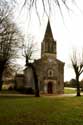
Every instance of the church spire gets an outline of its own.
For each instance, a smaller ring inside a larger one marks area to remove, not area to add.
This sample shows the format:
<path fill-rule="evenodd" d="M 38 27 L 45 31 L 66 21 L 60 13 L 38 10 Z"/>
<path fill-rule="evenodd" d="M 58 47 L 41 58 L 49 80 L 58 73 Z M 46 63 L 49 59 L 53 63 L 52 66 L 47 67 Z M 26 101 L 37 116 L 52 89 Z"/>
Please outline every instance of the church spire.
<path fill-rule="evenodd" d="M 56 58 L 56 43 L 53 38 L 52 32 L 49 20 L 48 22 L 45 34 L 43 42 L 41 44 L 41 56 L 48 55 L 48 54 L 55 55 Z"/>
<path fill-rule="evenodd" d="M 51 38 L 53 38 L 52 31 L 49 19 L 47 25 L 47 26 L 45 34 L 45 38 L 49 36 Z"/>

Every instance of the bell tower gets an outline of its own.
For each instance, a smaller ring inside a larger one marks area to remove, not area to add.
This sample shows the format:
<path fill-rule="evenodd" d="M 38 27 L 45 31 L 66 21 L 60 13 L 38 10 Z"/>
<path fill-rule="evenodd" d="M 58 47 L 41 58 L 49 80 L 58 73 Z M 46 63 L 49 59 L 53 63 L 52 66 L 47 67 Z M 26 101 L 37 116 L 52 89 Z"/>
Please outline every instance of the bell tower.
<path fill-rule="evenodd" d="M 48 55 L 51 54 L 49 55 L 54 55 L 56 59 L 56 41 L 54 41 L 51 28 L 50 23 L 48 20 L 47 29 L 46 30 L 44 39 L 42 43 L 41 44 L 41 56 L 43 57 L 44 55 Z"/>

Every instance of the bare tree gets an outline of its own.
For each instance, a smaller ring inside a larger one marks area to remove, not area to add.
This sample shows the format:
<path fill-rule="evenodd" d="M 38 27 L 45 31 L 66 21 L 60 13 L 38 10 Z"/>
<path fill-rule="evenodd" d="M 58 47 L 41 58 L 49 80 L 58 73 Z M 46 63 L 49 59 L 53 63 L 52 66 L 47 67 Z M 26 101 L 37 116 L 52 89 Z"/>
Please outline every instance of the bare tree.
<path fill-rule="evenodd" d="M 80 96 L 80 85 L 79 78 L 82 73 L 83 73 L 83 52 L 80 53 L 82 54 L 78 54 L 76 50 L 75 51 L 74 49 L 73 54 L 71 57 L 71 61 L 73 69 L 75 73 L 76 84 L 77 88 L 77 96 Z"/>
<path fill-rule="evenodd" d="M 47 5 L 48 7 L 48 8 L 51 12 L 52 6 L 53 8 L 52 4 L 59 5 L 57 6 L 61 9 L 62 4 L 65 5 L 66 8 L 69 9 L 68 4 L 68 0 L 60 0 L 62 1 L 58 0 L 41 0 L 41 1 L 43 8 L 44 12 L 47 12 Z M 24 0 L 23 5 L 24 7 L 26 4 L 29 10 L 30 10 L 34 5 L 37 10 L 38 8 L 38 4 L 39 0 Z M 76 0 L 69 0 L 73 3 L 76 3 Z M 13 0 L 13 2 L 18 3 L 18 0 Z"/>
<path fill-rule="evenodd" d="M 11 66 L 10 64 L 15 60 L 13 59 L 17 58 L 17 53 L 19 49 L 20 46 L 19 45 L 18 41 L 20 41 L 22 37 L 21 36 L 21 35 L 16 26 L 11 19 L 9 13 L 10 15 L 9 11 L 10 12 L 8 8 L 9 8 L 6 2 L 5 4 L 3 3 L 1 4 L 0 2 L 0 91 L 2 87 L 2 78 L 4 70 L 9 66 Z M 5 5 L 6 3 L 6 7 L 5 9 Z"/>
<path fill-rule="evenodd" d="M 41 0 L 41 4 L 43 11 L 48 17 L 50 12 L 51 14 L 52 10 L 53 9 L 57 6 L 56 5 L 58 6 L 61 13 L 62 13 L 62 6 L 66 6 L 64 7 L 68 10 L 70 10 L 69 3 L 69 1 L 67 0 Z M 30 11 L 33 7 L 35 7 L 36 12 L 39 17 L 40 6 L 39 8 L 39 2 L 40 0 L 23 0 L 22 5 L 22 7 L 25 7 L 26 6 L 28 10 L 29 13 Z M 77 5 L 76 0 L 70 0 L 70 2 L 75 3 L 73 4 Z M 13 0 L 12 3 L 14 2 L 15 4 L 18 3 L 18 0 Z"/>
<path fill-rule="evenodd" d="M 25 58 L 26 62 L 26 66 L 27 68 L 31 68 L 33 72 L 34 79 L 35 89 L 35 96 L 38 97 L 40 96 L 39 92 L 38 79 L 35 67 L 32 62 L 31 62 L 33 58 L 32 57 L 32 56 L 36 50 L 33 48 L 35 48 L 33 43 L 31 43 L 30 40 L 28 45 L 24 44 L 23 45 L 23 55 Z"/>

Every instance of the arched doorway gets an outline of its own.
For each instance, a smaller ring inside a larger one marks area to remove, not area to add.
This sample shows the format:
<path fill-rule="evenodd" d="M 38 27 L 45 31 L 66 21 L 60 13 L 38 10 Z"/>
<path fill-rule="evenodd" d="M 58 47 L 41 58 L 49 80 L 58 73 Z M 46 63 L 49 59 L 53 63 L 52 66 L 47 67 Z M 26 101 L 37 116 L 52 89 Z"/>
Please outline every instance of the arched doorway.
<path fill-rule="evenodd" d="M 53 89 L 52 91 L 53 86 L 52 82 L 49 82 L 48 85 L 48 93 L 51 94 L 53 93 Z"/>

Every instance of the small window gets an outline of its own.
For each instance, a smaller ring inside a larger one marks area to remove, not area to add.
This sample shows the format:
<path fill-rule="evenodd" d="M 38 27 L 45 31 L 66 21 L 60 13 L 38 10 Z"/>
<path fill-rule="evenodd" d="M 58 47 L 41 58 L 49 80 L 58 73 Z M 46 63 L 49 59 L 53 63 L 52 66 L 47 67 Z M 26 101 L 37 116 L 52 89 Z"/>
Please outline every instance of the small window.
<path fill-rule="evenodd" d="M 48 77 L 53 77 L 53 70 L 49 69 L 51 70 L 48 70 Z"/>
<path fill-rule="evenodd" d="M 60 81 L 58 81 L 58 85 L 60 85 Z"/>

